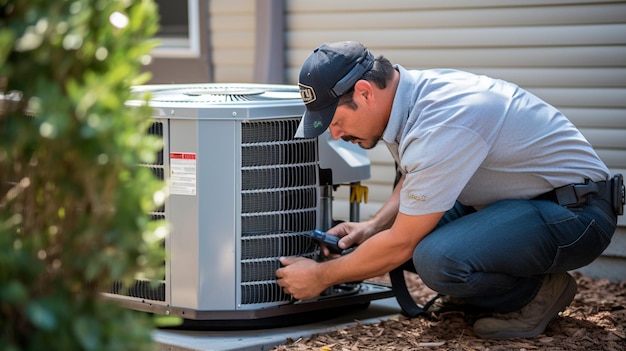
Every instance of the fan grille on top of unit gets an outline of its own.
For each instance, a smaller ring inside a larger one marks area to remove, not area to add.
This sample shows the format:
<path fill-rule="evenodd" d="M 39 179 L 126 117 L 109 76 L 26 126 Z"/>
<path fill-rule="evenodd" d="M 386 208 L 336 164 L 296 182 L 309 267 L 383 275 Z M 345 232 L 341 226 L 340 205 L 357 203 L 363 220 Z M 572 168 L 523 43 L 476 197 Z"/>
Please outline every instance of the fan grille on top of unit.
<path fill-rule="evenodd" d="M 268 88 L 245 86 L 195 85 L 170 88 L 152 91 L 152 101 L 186 103 L 223 103 L 247 101 L 266 101 L 285 100 L 300 99 L 299 91 L 295 88 Z"/>

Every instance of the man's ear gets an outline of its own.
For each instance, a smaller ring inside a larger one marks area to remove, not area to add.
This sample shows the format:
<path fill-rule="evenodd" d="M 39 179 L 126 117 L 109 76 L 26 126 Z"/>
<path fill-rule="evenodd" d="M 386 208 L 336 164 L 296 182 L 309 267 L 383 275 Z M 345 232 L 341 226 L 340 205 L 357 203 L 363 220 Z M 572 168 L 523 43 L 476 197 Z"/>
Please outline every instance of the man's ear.
<path fill-rule="evenodd" d="M 365 104 L 370 105 L 374 103 L 374 99 L 373 88 L 370 82 L 366 80 L 359 80 L 355 83 L 354 90 L 353 99 L 357 99 L 363 101 Z"/>

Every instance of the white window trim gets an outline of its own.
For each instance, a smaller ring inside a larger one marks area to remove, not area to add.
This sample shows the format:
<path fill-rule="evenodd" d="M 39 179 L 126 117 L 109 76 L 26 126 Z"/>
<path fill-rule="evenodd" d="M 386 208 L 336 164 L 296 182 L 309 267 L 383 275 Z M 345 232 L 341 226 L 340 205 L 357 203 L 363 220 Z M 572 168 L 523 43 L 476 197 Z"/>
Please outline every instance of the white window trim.
<path fill-rule="evenodd" d="M 156 58 L 197 58 L 201 56 L 201 49 L 200 40 L 201 36 L 200 29 L 200 19 L 199 2 L 196 0 L 187 0 L 188 6 L 188 30 L 189 36 L 186 38 L 169 38 L 155 37 L 161 42 L 159 46 L 154 49 L 151 54 Z"/>

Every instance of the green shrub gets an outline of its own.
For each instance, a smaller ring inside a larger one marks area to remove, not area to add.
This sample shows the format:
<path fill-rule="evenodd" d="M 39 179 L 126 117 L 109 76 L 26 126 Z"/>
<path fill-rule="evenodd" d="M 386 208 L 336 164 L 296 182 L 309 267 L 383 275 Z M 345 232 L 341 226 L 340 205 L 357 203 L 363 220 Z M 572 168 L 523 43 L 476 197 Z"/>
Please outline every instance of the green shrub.
<path fill-rule="evenodd" d="M 153 267 L 162 267 L 164 256 L 161 245 L 165 224 L 150 220 L 149 213 L 164 200 L 163 185 L 144 164 L 153 163 L 162 141 L 146 135 L 152 113 L 148 107 L 127 108 L 124 103 L 131 98 L 130 86 L 145 83 L 149 77 L 139 73 L 155 43 L 150 39 L 157 30 L 156 6 L 151 0 L 0 0 L 0 346 L 5 350 L 152 350 L 151 332 L 154 326 L 148 315 L 122 308 L 101 297 L 113 281 L 129 281 L 139 274 L 161 276 Z"/>

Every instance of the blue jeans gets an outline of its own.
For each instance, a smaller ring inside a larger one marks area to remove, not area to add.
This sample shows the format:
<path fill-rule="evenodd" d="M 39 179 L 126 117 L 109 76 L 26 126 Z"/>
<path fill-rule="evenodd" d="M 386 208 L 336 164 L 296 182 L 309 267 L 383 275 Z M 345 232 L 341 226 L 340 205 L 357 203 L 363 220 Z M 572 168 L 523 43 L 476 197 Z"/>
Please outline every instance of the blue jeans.
<path fill-rule="evenodd" d="M 576 208 L 569 209 L 547 200 L 502 200 L 479 211 L 457 204 L 445 214 L 437 227 L 419 243 L 414 252 L 413 260 L 417 273 L 428 287 L 442 294 L 461 298 L 470 304 L 504 313 L 518 310 L 532 300 L 538 291 L 546 274 L 571 270 L 587 265 L 600 255 L 609 244 L 616 227 L 616 218 L 607 202 L 598 200 Z"/>

